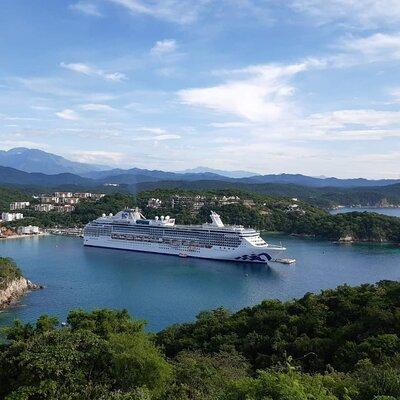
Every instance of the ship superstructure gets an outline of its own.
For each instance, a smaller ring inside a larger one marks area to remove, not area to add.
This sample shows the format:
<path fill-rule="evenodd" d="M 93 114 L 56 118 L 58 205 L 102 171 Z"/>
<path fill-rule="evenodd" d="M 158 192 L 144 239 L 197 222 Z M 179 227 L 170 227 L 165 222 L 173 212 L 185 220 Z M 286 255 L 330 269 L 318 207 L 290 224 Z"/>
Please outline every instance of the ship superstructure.
<path fill-rule="evenodd" d="M 199 225 L 181 225 L 175 224 L 175 219 L 166 216 L 156 217 L 152 219 L 146 219 L 137 208 L 124 210 L 114 215 L 105 215 L 87 224 L 84 230 L 84 245 L 136 251 L 159 253 L 184 257 L 192 257 L 236 261 L 265 263 L 276 258 L 285 248 L 281 246 L 267 244 L 261 237 L 259 232 L 251 228 L 246 228 L 240 225 L 224 225 L 219 215 L 211 211 L 211 223 L 206 223 Z"/>

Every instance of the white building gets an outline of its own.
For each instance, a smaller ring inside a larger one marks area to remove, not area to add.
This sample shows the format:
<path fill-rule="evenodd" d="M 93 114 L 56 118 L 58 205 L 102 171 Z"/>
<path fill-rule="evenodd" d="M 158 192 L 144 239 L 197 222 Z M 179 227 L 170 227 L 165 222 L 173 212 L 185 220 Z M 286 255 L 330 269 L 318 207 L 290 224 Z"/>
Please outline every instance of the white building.
<path fill-rule="evenodd" d="M 3 212 L 1 216 L 2 221 L 7 222 L 11 222 L 11 221 L 23 219 L 23 214 L 21 213 L 13 213 Z"/>
<path fill-rule="evenodd" d="M 34 226 L 31 225 L 27 226 L 23 226 L 19 227 L 17 231 L 19 235 L 20 234 L 30 235 L 33 234 L 37 234 L 40 232 L 38 226 Z"/>
<path fill-rule="evenodd" d="M 162 201 L 160 199 L 156 198 L 151 198 L 148 200 L 147 207 L 151 208 L 156 209 L 160 208 L 162 204 Z"/>
<path fill-rule="evenodd" d="M 60 199 L 59 197 L 55 196 L 41 196 L 40 201 L 41 199 L 41 203 L 59 203 Z"/>
<path fill-rule="evenodd" d="M 77 192 L 79 193 L 74 193 L 74 195 L 73 196 L 77 198 L 81 198 L 85 199 L 90 198 L 92 197 L 92 193 L 87 192 L 81 193 Z"/>
<path fill-rule="evenodd" d="M 65 197 L 60 199 L 61 201 L 61 203 L 66 204 L 73 205 L 78 203 L 79 202 L 79 198 L 71 197 Z"/>
<path fill-rule="evenodd" d="M 54 195 L 56 197 L 64 198 L 68 198 L 73 197 L 73 196 L 72 192 L 55 192 Z"/>
<path fill-rule="evenodd" d="M 54 211 L 62 213 L 65 213 L 74 211 L 75 207 L 72 205 L 66 204 L 64 205 L 60 205 L 54 206 Z"/>
<path fill-rule="evenodd" d="M 29 207 L 30 203 L 31 202 L 27 202 L 23 201 L 25 202 L 16 202 L 10 203 L 10 209 L 11 211 L 16 210 L 23 209 L 27 207 Z"/>
<path fill-rule="evenodd" d="M 34 206 L 35 211 L 44 212 L 48 212 L 54 209 L 54 205 L 52 204 L 39 204 Z"/>

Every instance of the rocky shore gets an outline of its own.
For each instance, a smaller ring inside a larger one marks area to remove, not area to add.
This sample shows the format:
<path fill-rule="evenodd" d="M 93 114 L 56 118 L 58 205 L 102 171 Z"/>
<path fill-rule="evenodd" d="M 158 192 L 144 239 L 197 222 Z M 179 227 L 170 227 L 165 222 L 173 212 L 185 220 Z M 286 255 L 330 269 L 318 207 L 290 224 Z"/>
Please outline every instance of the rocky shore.
<path fill-rule="evenodd" d="M 7 285 L 4 289 L 0 289 L 0 309 L 3 309 L 7 307 L 18 300 L 29 291 L 36 290 L 43 288 L 41 285 L 36 284 L 21 276 L 11 281 Z"/>

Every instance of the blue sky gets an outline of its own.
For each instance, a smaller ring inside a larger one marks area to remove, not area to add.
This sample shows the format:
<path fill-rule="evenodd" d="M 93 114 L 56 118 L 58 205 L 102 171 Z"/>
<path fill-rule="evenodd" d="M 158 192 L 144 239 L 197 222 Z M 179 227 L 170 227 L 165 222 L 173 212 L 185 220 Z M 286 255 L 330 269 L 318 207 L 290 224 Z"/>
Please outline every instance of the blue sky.
<path fill-rule="evenodd" d="M 20 146 L 38 148 L 80 161 L 120 166 L 180 170 L 200 165 L 226 169 L 243 169 L 263 173 L 297 173 L 343 177 L 400 178 L 400 2 L 395 0 L 125 0 L 2 0 L 0 18 L 0 148 L 5 149 Z"/>

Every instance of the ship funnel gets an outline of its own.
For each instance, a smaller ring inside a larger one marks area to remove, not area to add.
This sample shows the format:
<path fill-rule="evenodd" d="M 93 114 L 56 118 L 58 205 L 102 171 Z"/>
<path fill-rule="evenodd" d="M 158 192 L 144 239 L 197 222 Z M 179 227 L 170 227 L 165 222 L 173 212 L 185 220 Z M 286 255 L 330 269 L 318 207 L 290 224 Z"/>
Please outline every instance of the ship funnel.
<path fill-rule="evenodd" d="M 140 212 L 138 207 L 137 206 L 132 214 L 133 221 L 134 220 L 139 220 L 143 217 L 142 216 Z"/>
<path fill-rule="evenodd" d="M 210 215 L 212 222 L 213 225 L 219 227 L 223 227 L 224 225 L 220 217 L 216 212 L 212 211 L 211 210 L 211 215 Z"/>

